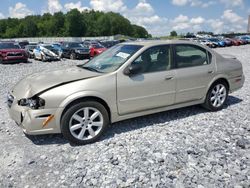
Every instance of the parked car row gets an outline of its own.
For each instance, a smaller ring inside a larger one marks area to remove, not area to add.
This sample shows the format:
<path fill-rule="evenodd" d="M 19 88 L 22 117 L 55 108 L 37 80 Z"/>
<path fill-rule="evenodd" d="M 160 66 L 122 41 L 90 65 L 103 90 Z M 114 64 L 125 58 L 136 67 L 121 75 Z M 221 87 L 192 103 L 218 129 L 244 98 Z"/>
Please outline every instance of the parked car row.
<path fill-rule="evenodd" d="M 118 44 L 121 41 L 99 41 L 87 40 L 82 42 L 67 42 L 45 43 L 41 42 L 37 43 L 31 43 L 27 41 L 18 42 L 12 41 L 0 41 L 0 63 L 10 63 L 27 62 L 28 58 L 33 59 L 44 61 L 54 61 L 59 60 L 62 58 L 68 58 L 73 60 L 76 59 L 89 59 L 94 57 L 98 55 L 114 45 Z"/>
<path fill-rule="evenodd" d="M 250 36 L 237 36 L 234 38 L 226 38 L 221 36 L 217 37 L 201 38 L 197 38 L 189 39 L 204 45 L 205 45 L 211 48 L 221 47 L 236 46 L 250 44 Z"/>

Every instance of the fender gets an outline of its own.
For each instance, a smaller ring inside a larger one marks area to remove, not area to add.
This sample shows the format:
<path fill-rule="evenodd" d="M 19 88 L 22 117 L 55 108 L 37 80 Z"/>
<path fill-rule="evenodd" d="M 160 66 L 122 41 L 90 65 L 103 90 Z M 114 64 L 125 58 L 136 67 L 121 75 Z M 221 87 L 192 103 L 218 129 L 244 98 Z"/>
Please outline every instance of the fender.
<path fill-rule="evenodd" d="M 109 107 L 111 112 L 112 112 L 111 117 L 112 120 L 112 114 L 116 112 L 117 114 L 116 101 L 110 101 L 101 93 L 97 91 L 82 91 L 80 92 L 74 93 L 62 101 L 58 109 L 55 114 L 56 118 L 56 124 L 59 128 L 60 126 L 60 122 L 63 111 L 67 105 L 76 100 L 81 98 L 88 97 L 96 97 L 101 99 L 106 102 L 106 103 Z M 58 118 L 59 117 L 61 118 Z"/>

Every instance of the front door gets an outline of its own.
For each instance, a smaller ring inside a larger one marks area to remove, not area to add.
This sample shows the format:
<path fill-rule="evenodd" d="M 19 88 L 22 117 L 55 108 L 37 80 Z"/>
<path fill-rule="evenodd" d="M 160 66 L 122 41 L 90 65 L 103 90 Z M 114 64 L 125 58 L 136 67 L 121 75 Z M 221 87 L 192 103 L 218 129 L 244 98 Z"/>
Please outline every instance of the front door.
<path fill-rule="evenodd" d="M 152 109 L 170 105 L 174 104 L 175 97 L 176 79 L 176 75 L 175 70 L 172 70 L 173 66 L 172 61 L 172 54 L 171 50 L 170 45 L 162 45 L 160 46 L 152 47 L 143 52 L 132 64 L 140 65 L 142 69 L 141 72 L 135 75 L 128 76 L 120 72 L 117 75 L 117 96 L 118 110 L 120 115 Z"/>

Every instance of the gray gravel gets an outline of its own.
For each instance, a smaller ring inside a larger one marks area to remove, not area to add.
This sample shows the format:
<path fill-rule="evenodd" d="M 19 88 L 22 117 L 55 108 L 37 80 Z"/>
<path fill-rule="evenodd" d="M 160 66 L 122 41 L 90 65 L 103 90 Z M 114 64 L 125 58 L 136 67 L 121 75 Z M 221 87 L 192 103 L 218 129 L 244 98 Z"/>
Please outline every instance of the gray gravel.
<path fill-rule="evenodd" d="M 200 188 L 209 187 L 232 187 L 236 188 L 245 187 L 250 187 L 250 87 L 250 45 L 245 46 L 215 49 L 220 53 L 225 53 L 234 55 L 242 61 L 246 78 L 245 86 L 240 90 L 230 95 L 227 105 L 221 112 L 209 112 L 198 106 L 194 106 L 138 118 L 117 123 L 112 126 L 99 142 L 83 146 L 72 146 L 60 135 L 31 136 L 28 139 L 8 116 L 5 101 L 6 91 L 24 76 L 34 72 L 71 66 L 83 62 L 66 60 L 59 62 L 45 63 L 33 61 L 31 64 L 0 65 L 0 143 L 0 187 L 133 187 L 196 187 Z"/>

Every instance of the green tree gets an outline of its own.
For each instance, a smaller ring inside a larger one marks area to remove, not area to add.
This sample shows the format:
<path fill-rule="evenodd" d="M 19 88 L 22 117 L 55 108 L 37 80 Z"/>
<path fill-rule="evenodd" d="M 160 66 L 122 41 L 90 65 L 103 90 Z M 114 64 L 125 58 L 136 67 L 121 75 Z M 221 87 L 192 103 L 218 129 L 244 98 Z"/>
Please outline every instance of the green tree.
<path fill-rule="evenodd" d="M 177 36 L 177 32 L 175 31 L 171 31 L 170 34 L 171 37 L 176 37 Z"/>
<path fill-rule="evenodd" d="M 49 33 L 53 36 L 63 36 L 65 28 L 64 26 L 65 22 L 65 18 L 63 13 L 62 12 L 58 12 L 54 14 L 50 20 L 48 27 Z"/>
<path fill-rule="evenodd" d="M 0 20 L 0 37 L 3 38 L 26 37 L 42 37 L 65 36 L 77 37 L 88 36 L 108 36 L 120 34 L 128 36 L 142 38 L 146 38 L 151 36 L 144 27 L 139 26 L 131 24 L 129 20 L 125 18 L 121 15 L 117 13 L 112 12 L 104 13 L 105 12 L 90 10 L 92 11 L 84 11 L 80 12 L 76 9 L 74 9 L 65 14 L 62 12 L 58 12 L 53 15 L 49 13 L 46 13 L 42 15 L 38 15 L 28 16 L 22 19 L 11 18 L 5 19 Z"/>
<path fill-rule="evenodd" d="M 85 36 L 86 30 L 86 26 L 84 18 L 83 20 L 83 15 L 77 10 L 79 9 L 73 9 L 67 13 L 66 16 L 66 31 L 68 36 L 77 37 Z"/>
<path fill-rule="evenodd" d="M 152 37 L 150 36 L 145 28 L 137 25 L 132 25 L 133 31 L 133 32 L 132 36 L 136 38 L 147 38 L 150 37 L 148 38 Z"/>
<path fill-rule="evenodd" d="M 22 36 L 25 37 L 33 37 L 37 36 L 38 29 L 36 24 L 32 17 L 26 17 L 21 23 L 19 27 L 20 28 L 21 26 L 22 30 Z M 19 33 L 20 35 L 20 32 Z"/>

